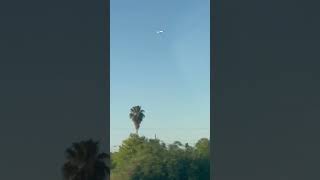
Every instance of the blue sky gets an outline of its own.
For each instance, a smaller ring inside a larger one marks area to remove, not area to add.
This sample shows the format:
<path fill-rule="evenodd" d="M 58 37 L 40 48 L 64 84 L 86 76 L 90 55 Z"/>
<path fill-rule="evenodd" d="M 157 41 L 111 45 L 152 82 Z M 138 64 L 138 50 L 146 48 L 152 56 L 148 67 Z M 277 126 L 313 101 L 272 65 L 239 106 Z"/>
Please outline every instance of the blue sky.
<path fill-rule="evenodd" d="M 127 138 L 130 133 L 134 132 L 133 122 L 129 118 L 129 111 L 132 106 L 140 104 L 145 111 L 146 117 L 142 123 L 139 134 L 149 137 L 154 137 L 154 135 L 168 143 L 178 140 L 184 143 L 188 142 L 192 144 L 202 137 L 209 137 L 210 129 L 210 32 L 210 15 L 209 0 L 111 0 L 110 66 L 111 88 L 110 96 L 111 100 L 110 138 L 111 149 L 120 144 L 123 139 Z M 156 34 L 156 30 L 166 30 L 161 34 Z"/>

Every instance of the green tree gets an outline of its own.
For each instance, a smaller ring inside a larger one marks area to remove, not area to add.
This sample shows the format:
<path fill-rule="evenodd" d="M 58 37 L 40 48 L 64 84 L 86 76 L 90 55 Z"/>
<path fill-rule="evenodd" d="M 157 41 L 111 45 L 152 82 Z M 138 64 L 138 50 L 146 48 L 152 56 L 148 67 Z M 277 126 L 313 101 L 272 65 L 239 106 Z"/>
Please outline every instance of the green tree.
<path fill-rule="evenodd" d="M 73 143 L 71 147 L 67 148 L 65 152 L 66 154 L 66 161 L 62 168 L 63 176 L 65 180 L 104 180 L 109 173 L 109 168 L 106 164 L 105 159 L 110 158 L 108 154 L 104 153 L 99 153 L 99 143 L 94 141 L 90 139 L 90 140 Z"/>
<path fill-rule="evenodd" d="M 124 140 L 118 151 L 112 154 L 112 167 L 111 180 L 164 180 L 162 179 L 171 180 L 209 180 L 210 176 L 209 148 L 209 139 L 200 139 L 194 147 L 187 144 L 183 145 L 179 140 L 167 145 L 158 139 L 148 139 L 144 137 L 141 137 L 136 134 L 131 134 L 128 139 Z"/>
<path fill-rule="evenodd" d="M 136 130 L 136 134 L 138 134 L 138 131 L 140 127 L 140 125 L 142 121 L 145 117 L 144 110 L 140 107 L 142 106 L 135 106 L 131 108 L 130 111 L 129 115 L 130 119 L 132 119 L 133 122 Z"/>
<path fill-rule="evenodd" d="M 210 143 L 209 139 L 205 138 L 202 138 L 197 142 L 195 146 L 195 150 L 197 158 L 196 157 L 197 168 L 195 172 L 198 176 L 199 179 L 210 179 Z"/>
<path fill-rule="evenodd" d="M 112 160 L 112 168 L 111 179 L 114 180 L 129 180 L 131 175 L 135 171 L 136 167 L 136 163 L 134 163 L 135 159 L 138 158 L 137 155 L 140 150 L 143 149 L 142 147 L 146 140 L 144 137 L 140 137 L 136 134 L 130 134 L 129 138 L 123 141 L 121 145 L 120 144 L 119 149 L 117 152 L 113 153 L 111 158 Z"/>
<path fill-rule="evenodd" d="M 196 150 L 197 153 L 201 156 L 209 156 L 210 152 L 210 143 L 209 139 L 205 138 L 203 138 L 199 140 L 198 141 L 195 146 Z"/>

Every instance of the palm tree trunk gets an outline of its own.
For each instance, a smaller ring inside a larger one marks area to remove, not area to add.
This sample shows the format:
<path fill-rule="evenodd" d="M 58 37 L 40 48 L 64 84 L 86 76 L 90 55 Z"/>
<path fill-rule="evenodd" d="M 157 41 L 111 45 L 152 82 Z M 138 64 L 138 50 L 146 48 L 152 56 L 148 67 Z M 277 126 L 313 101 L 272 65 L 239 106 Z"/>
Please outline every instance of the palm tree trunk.
<path fill-rule="evenodd" d="M 138 133 L 138 129 L 136 129 L 136 134 L 139 135 Z"/>

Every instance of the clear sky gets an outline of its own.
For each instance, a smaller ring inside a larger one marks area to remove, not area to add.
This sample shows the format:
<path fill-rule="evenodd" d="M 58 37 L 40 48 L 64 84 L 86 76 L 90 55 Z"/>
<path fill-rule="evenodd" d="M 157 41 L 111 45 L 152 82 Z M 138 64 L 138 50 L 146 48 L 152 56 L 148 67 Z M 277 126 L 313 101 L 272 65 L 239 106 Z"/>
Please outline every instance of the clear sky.
<path fill-rule="evenodd" d="M 162 140 L 169 143 L 175 140 L 192 144 L 202 137 L 209 137 L 210 131 L 210 15 L 209 0 L 111 0 L 111 32 L 110 36 L 111 78 L 111 104 L 110 135 L 111 151 L 122 142 L 130 133 L 135 132 L 133 124 L 129 117 L 130 108 L 135 105 L 141 105 L 145 112 L 146 117 L 142 123 L 138 134 L 153 138 L 155 134 Z M 157 34 L 156 30 L 164 30 L 163 34 Z"/>

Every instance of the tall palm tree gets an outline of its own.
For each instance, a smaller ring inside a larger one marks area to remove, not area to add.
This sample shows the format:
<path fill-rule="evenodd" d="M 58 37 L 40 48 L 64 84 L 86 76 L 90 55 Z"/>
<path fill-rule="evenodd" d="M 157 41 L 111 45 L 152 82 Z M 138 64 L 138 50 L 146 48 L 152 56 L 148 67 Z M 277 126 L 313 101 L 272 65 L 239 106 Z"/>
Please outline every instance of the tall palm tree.
<path fill-rule="evenodd" d="M 142 106 L 135 106 L 131 108 L 129 116 L 132 120 L 134 124 L 136 130 L 136 134 L 138 134 L 138 131 L 140 127 L 140 125 L 145 116 L 144 113 L 145 111 L 140 107 Z"/>
<path fill-rule="evenodd" d="M 66 161 L 62 168 L 63 176 L 65 180 L 104 180 L 110 172 L 110 168 L 106 164 L 106 159 L 110 159 L 109 155 L 105 153 L 99 153 L 99 143 L 94 141 L 90 139 L 90 140 L 73 143 L 72 146 L 66 149 Z"/>

